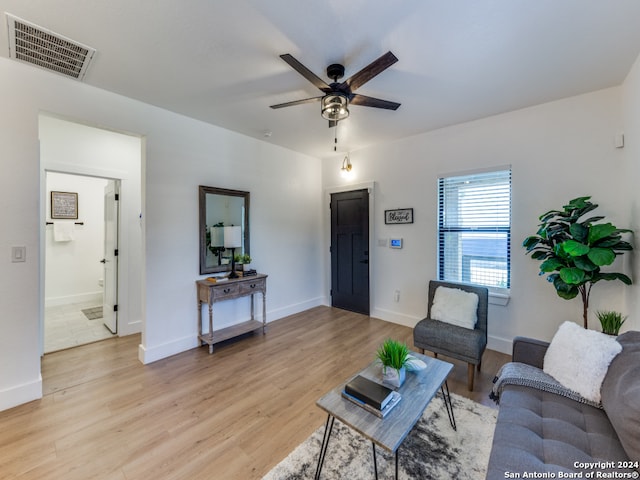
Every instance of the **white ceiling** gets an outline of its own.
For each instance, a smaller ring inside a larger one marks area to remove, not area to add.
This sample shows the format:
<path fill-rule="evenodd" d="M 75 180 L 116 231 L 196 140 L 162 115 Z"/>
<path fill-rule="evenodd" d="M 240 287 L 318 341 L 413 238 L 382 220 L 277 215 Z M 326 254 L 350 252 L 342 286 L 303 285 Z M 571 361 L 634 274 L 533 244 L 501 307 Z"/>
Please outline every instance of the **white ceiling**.
<path fill-rule="evenodd" d="M 326 65 L 342 62 L 346 68 L 345 80 L 387 51 L 392 51 L 400 60 L 356 91 L 361 94 L 402 103 L 397 112 L 352 105 L 350 117 L 338 126 L 338 152 L 348 151 L 487 116 L 621 84 L 640 51 L 640 0 L 367 0 L 220 0 L 0 0 L 0 9 L 98 50 L 85 78 L 85 83 L 323 159 L 333 154 L 334 132 L 321 117 L 319 104 L 315 103 L 274 110 L 269 105 L 316 96 L 321 92 L 278 57 L 288 52 L 326 82 Z M 4 19 L 0 39 L 0 55 L 9 56 L 7 29 Z"/>

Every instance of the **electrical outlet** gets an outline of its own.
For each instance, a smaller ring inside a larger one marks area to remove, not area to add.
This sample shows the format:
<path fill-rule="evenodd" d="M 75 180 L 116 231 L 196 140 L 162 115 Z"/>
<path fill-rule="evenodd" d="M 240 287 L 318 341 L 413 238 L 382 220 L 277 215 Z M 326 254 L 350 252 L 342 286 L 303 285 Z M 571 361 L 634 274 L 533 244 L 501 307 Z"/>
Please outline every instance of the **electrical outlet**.
<path fill-rule="evenodd" d="M 24 246 L 14 246 L 12 247 L 11 248 L 11 259 L 12 263 L 26 262 L 26 247 Z"/>

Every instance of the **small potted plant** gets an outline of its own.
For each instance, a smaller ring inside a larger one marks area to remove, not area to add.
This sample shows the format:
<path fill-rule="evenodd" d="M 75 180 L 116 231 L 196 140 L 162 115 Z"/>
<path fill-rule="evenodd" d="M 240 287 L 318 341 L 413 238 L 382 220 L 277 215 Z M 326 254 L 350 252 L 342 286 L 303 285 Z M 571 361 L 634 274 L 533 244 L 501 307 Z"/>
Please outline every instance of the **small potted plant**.
<path fill-rule="evenodd" d="M 377 351 L 376 355 L 383 365 L 382 371 L 383 375 L 383 381 L 390 384 L 395 387 L 399 387 L 403 384 L 406 377 L 406 368 L 411 358 L 408 348 L 406 344 L 388 338 L 380 347 Z"/>
<path fill-rule="evenodd" d="M 606 334 L 613 335 L 617 336 L 622 325 L 625 321 L 627 317 L 623 317 L 621 313 L 613 311 L 597 311 L 596 315 L 599 320 L 602 327 L 602 332 Z"/>
<path fill-rule="evenodd" d="M 252 260 L 250 256 L 247 254 L 236 254 L 234 258 L 234 260 L 236 264 L 236 269 L 240 271 L 247 270 Z"/>

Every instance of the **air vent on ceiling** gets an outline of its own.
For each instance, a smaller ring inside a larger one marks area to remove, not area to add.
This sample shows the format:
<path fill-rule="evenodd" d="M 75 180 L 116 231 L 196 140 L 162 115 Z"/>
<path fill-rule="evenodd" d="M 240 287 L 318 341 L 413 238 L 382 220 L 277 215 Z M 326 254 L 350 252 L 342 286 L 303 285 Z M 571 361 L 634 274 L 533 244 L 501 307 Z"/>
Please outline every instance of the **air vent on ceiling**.
<path fill-rule="evenodd" d="M 90 62 L 96 50 L 7 13 L 9 40 L 10 57 L 25 62 L 80 80 L 83 80 Z"/>

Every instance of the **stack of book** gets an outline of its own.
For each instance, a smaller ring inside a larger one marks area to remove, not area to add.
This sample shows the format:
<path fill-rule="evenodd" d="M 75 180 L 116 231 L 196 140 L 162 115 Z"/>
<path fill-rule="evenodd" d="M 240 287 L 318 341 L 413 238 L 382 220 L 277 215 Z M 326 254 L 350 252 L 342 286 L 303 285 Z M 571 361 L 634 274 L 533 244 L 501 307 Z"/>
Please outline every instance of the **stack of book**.
<path fill-rule="evenodd" d="M 401 395 L 385 386 L 368 379 L 362 376 L 358 375 L 345 385 L 342 395 L 345 398 L 381 418 L 386 417 L 391 410 L 396 406 L 401 399 Z"/>
<path fill-rule="evenodd" d="M 252 276 L 257 275 L 257 271 L 254 269 L 248 269 L 250 270 L 245 270 L 243 271 L 243 275 L 244 277 L 248 276 Z"/>

